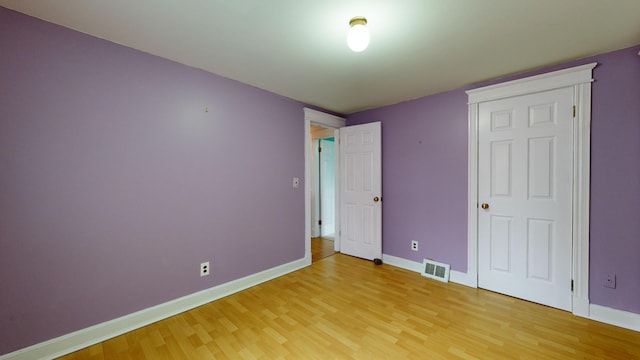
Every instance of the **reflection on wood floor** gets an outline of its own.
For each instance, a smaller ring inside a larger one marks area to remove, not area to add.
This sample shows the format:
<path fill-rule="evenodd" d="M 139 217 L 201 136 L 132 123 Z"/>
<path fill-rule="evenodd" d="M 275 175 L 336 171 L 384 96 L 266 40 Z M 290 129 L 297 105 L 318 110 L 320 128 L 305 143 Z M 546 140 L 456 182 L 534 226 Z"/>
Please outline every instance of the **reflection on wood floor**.
<path fill-rule="evenodd" d="M 385 264 L 376 267 L 372 262 L 337 253 L 316 262 L 310 266 L 76 352 L 62 359 L 72 359 L 640 359 L 640 333 L 574 316 L 570 313 L 491 292 L 452 283 L 443 283 L 425 278 L 418 273 Z"/>
<path fill-rule="evenodd" d="M 336 253 L 334 250 L 334 242 L 331 238 L 318 237 L 314 237 L 316 238 L 311 238 L 311 242 L 312 262 L 314 262 L 327 257 Z"/>

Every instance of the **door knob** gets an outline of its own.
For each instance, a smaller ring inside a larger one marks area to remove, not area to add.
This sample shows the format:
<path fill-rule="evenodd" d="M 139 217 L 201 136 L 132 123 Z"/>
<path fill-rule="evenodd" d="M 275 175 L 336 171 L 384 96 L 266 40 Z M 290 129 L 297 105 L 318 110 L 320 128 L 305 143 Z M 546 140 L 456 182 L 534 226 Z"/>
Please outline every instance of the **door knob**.
<path fill-rule="evenodd" d="M 379 196 L 378 198 L 377 196 L 373 198 L 373 201 L 377 203 L 380 199 L 379 200 Z"/>
<path fill-rule="evenodd" d="M 485 203 L 482 203 L 481 206 L 481 208 L 486 210 L 487 209 L 489 208 L 489 204 Z"/>

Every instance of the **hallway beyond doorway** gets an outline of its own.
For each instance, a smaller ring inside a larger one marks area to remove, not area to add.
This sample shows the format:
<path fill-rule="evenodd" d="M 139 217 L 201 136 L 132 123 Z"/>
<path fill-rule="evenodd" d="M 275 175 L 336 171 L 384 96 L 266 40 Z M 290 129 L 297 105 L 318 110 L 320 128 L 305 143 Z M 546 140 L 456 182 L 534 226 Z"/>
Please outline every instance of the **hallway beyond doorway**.
<path fill-rule="evenodd" d="M 334 242 L 332 238 L 326 237 L 311 237 L 311 244 L 312 262 L 315 262 L 319 260 L 327 257 L 337 253 L 334 249 Z"/>

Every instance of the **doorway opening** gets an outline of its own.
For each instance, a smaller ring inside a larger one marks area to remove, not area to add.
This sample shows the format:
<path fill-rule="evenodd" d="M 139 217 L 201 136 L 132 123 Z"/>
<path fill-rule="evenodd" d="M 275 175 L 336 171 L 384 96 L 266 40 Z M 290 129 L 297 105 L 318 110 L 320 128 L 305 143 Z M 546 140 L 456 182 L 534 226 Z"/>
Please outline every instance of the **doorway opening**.
<path fill-rule="evenodd" d="M 312 263 L 336 253 L 335 246 L 335 201 L 336 195 L 334 129 L 311 123 L 312 163 L 312 183 L 311 204 L 312 208 L 311 221 L 312 236 L 311 240 L 312 254 Z"/>
<path fill-rule="evenodd" d="M 311 131 L 313 151 L 312 164 L 312 221 L 312 237 L 323 237 L 333 240 L 335 236 L 335 193 L 336 189 L 335 176 L 335 166 L 334 143 L 333 129 L 326 128 L 316 125 L 312 125 Z"/>
<path fill-rule="evenodd" d="M 318 258 L 329 256 L 339 250 L 339 234 L 335 234 L 338 227 L 339 209 L 337 208 L 338 186 L 336 180 L 339 176 L 335 158 L 338 153 L 336 143 L 335 130 L 345 126 L 345 119 L 310 109 L 305 108 L 305 179 L 304 183 L 305 191 L 305 261 L 310 264 Z M 318 147 L 323 147 L 322 151 L 318 151 Z M 312 238 L 315 243 L 312 247 Z"/>

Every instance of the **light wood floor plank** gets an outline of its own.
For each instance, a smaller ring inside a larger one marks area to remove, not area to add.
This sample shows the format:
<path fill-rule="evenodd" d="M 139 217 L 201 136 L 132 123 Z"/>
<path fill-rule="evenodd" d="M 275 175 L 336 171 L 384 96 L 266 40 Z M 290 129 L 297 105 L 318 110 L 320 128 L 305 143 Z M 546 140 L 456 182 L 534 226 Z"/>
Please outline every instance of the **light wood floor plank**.
<path fill-rule="evenodd" d="M 387 265 L 376 266 L 371 262 L 336 253 L 317 261 L 309 267 L 123 335 L 65 356 L 64 360 L 83 359 L 640 359 L 640 333 L 577 317 L 570 313 L 479 289 L 474 289 L 451 283 L 446 284 L 425 278 L 416 273 Z"/>

